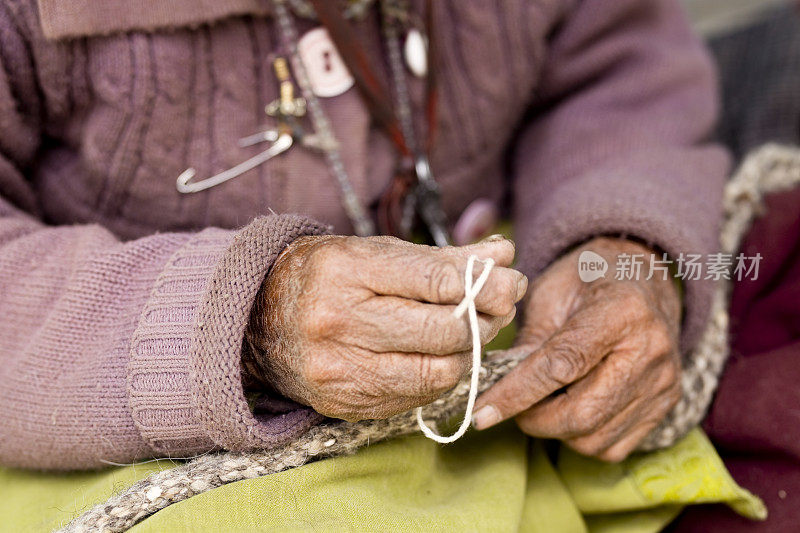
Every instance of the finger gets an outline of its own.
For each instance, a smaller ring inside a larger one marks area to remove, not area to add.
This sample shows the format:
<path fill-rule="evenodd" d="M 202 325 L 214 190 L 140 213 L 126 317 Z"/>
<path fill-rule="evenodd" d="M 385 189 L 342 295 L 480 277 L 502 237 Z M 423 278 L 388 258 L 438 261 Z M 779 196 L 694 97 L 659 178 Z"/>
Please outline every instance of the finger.
<path fill-rule="evenodd" d="M 475 255 L 480 259 L 485 260 L 489 258 L 493 259 L 496 265 L 502 267 L 510 267 L 514 261 L 515 253 L 515 246 L 514 242 L 499 235 L 494 235 L 476 243 L 464 246 L 449 246 L 437 249 L 443 254 L 466 259 L 471 255 Z"/>
<path fill-rule="evenodd" d="M 467 352 L 445 356 L 434 356 L 416 353 L 385 353 L 377 354 L 361 350 L 355 351 L 348 349 L 343 357 L 322 358 L 314 363 L 310 369 L 306 369 L 306 374 L 314 383 L 323 383 L 321 400 L 312 406 L 324 415 L 349 420 L 356 420 L 368 418 L 384 418 L 432 402 L 460 381 L 469 369 L 472 355 Z"/>
<path fill-rule="evenodd" d="M 560 330 L 543 344 L 541 348 L 519 364 L 516 368 L 488 390 L 477 400 L 474 421 L 475 428 L 484 429 L 518 414 L 551 394 L 583 377 L 603 359 L 624 336 L 627 322 L 612 301 L 603 300 L 593 303 L 576 312 Z"/>
<path fill-rule="evenodd" d="M 525 320 L 518 334 L 518 342 L 522 344 L 541 344 L 558 331 L 576 309 L 579 293 L 580 285 L 574 282 L 573 277 L 577 277 L 572 269 L 558 268 L 552 268 L 538 278 L 529 286 L 525 308 Z"/>
<path fill-rule="evenodd" d="M 565 444 L 574 450 L 586 456 L 598 457 L 606 450 L 618 442 L 629 428 L 636 426 L 642 419 L 642 400 L 636 399 L 604 425 L 591 433 L 571 438 L 563 439 Z"/>
<path fill-rule="evenodd" d="M 628 437 L 631 433 L 638 432 L 638 428 L 644 424 L 653 427 L 663 419 L 672 408 L 679 397 L 677 387 L 658 392 L 655 396 L 649 395 L 637 397 L 605 424 L 590 434 L 564 440 L 569 446 L 583 454 L 602 458 L 607 457 L 616 458 L 614 454 L 604 455 L 624 439 L 631 444 L 631 448 L 627 450 L 623 447 L 617 448 L 616 452 L 626 451 L 626 456 L 640 441 L 632 442 Z"/>
<path fill-rule="evenodd" d="M 650 432 L 658 426 L 658 421 L 649 421 L 639 425 L 612 446 L 597 455 L 599 459 L 610 462 L 620 462 L 629 456 L 639 445 Z"/>
<path fill-rule="evenodd" d="M 588 434 L 596 431 L 629 405 L 634 398 L 641 394 L 641 387 L 651 383 L 641 383 L 642 377 L 649 365 L 642 362 L 638 354 L 622 354 L 614 353 L 599 363 L 595 369 L 582 379 L 567 388 L 564 394 L 558 394 L 534 405 L 517 416 L 517 423 L 525 433 L 535 437 L 564 439 Z"/>
<path fill-rule="evenodd" d="M 667 414 L 674 404 L 670 395 L 660 395 L 659 397 L 635 402 L 595 434 L 566 440 L 565 444 L 585 455 L 593 456 L 605 461 L 618 462 L 626 458 L 659 423 Z"/>
<path fill-rule="evenodd" d="M 461 249 L 449 248 L 440 249 L 420 246 L 409 246 L 388 247 L 375 245 L 370 249 L 362 251 L 363 257 L 359 257 L 360 280 L 367 288 L 378 295 L 395 296 L 436 304 L 458 304 L 465 296 L 464 277 L 469 254 Z M 475 299 L 476 309 L 480 312 L 497 316 L 505 316 L 510 312 L 510 308 L 523 297 L 527 289 L 527 279 L 521 272 L 501 266 L 508 263 L 509 248 L 513 252 L 513 246 L 507 241 L 494 241 L 478 245 L 472 250 L 482 257 L 495 259 L 498 265 L 491 272 L 484 286 Z M 476 278 L 485 266 L 481 263 L 476 263 L 473 274 Z"/>
<path fill-rule="evenodd" d="M 342 341 L 375 352 L 414 352 L 439 355 L 443 355 L 472 350 L 471 330 L 466 316 L 459 318 L 453 316 L 454 305 L 440 305 L 424 303 L 413 300 L 388 296 L 370 298 L 358 305 L 351 314 L 355 316 L 351 325 L 340 333 Z M 478 321 L 481 344 L 485 344 L 495 337 L 500 330 L 512 321 L 516 313 L 516 308 L 512 307 L 507 315 L 498 317 L 478 313 Z"/>
<path fill-rule="evenodd" d="M 515 245 L 513 241 L 499 234 L 494 234 L 478 242 L 463 246 L 450 246 L 440 247 L 416 244 L 390 236 L 375 236 L 360 240 L 368 242 L 373 242 L 385 245 L 400 246 L 438 252 L 455 257 L 467 258 L 473 254 L 484 260 L 491 257 L 497 266 L 510 267 L 513 263 L 515 255 Z"/>

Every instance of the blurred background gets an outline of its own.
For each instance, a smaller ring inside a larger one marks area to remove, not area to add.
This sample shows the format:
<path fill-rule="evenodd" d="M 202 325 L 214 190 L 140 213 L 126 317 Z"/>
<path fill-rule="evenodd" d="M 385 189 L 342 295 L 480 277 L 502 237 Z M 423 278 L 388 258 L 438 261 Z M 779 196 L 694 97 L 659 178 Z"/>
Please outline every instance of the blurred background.
<path fill-rule="evenodd" d="M 722 95 L 722 114 L 717 136 L 740 158 L 750 150 L 766 142 L 800 144 L 800 0 L 682 0 L 697 30 L 706 38 L 717 61 L 721 79 Z"/>
<path fill-rule="evenodd" d="M 750 23 L 776 7 L 789 4 L 788 0 L 682 0 L 690 15 L 695 22 L 697 30 L 708 36 L 727 31 Z"/>

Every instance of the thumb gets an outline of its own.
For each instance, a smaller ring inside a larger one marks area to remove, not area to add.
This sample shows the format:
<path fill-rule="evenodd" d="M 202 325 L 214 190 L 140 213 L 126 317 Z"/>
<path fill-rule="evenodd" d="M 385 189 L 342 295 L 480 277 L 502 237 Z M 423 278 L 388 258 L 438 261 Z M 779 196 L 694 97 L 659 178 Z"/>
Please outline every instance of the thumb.
<path fill-rule="evenodd" d="M 583 377 L 607 354 L 618 340 L 620 333 L 626 326 L 619 312 L 603 325 L 602 317 L 611 315 L 613 310 L 606 304 L 594 304 L 575 313 L 564 327 L 546 340 L 507 375 L 481 395 L 476 402 L 473 423 L 477 429 L 484 429 L 517 415 L 556 391 Z"/>

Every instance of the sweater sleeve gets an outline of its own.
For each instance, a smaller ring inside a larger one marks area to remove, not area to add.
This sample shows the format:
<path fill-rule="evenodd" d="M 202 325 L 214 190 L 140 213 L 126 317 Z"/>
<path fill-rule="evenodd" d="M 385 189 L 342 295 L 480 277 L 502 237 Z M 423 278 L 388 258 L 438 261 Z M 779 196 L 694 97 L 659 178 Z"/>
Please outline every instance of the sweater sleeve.
<path fill-rule="evenodd" d="M 129 462 L 153 456 L 185 456 L 220 448 L 239 450 L 280 445 L 303 433 L 321 416 L 303 407 L 283 413 L 257 416 L 250 410 L 242 389 L 240 363 L 243 335 L 254 298 L 274 259 L 289 242 L 302 235 L 324 233 L 325 227 L 301 216 L 278 215 L 259 218 L 238 232 L 211 228 L 197 233 L 158 234 L 123 243 L 105 229 L 96 225 L 48 226 L 37 215 L 37 193 L 24 173 L 32 164 L 40 144 L 42 102 L 38 101 L 34 75 L 22 38 L 4 16 L 0 2 L 0 462 L 9 466 L 44 469 L 77 469 L 103 466 L 109 462 Z"/>
<path fill-rule="evenodd" d="M 522 267 L 534 276 L 567 249 L 596 235 L 630 235 L 668 253 L 673 260 L 683 254 L 709 254 L 717 251 L 722 208 L 721 194 L 730 161 L 723 148 L 708 142 L 718 110 L 715 75 L 711 60 L 699 39 L 693 35 L 677 0 L 576 0 L 551 36 L 530 125 L 525 128 L 515 151 L 515 216 Z M 685 353 L 696 343 L 707 322 L 714 282 L 701 279 L 685 281 L 682 347 Z"/>

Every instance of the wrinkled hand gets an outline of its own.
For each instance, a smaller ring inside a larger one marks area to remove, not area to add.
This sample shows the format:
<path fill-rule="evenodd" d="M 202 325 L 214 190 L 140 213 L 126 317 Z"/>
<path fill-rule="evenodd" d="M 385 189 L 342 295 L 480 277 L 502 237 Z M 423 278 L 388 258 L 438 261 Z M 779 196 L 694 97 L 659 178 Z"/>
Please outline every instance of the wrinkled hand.
<path fill-rule="evenodd" d="M 679 378 L 681 367 L 678 345 L 680 313 L 679 297 L 672 281 L 656 271 L 651 280 L 647 280 L 651 249 L 622 239 L 598 238 L 561 258 L 533 283 L 526 304 L 525 326 L 520 331 L 517 349 L 530 354 L 511 372 L 477 400 L 473 424 L 481 430 L 513 416 L 524 432 L 532 436 L 559 439 L 578 452 L 612 462 L 624 459 L 663 418 L 680 398 Z M 578 276 L 578 257 L 583 250 L 590 250 L 604 257 L 610 265 L 605 277 L 585 284 Z M 644 254 L 641 279 L 637 280 L 614 280 L 618 254 Z"/>
<path fill-rule="evenodd" d="M 495 259 L 496 265 L 475 302 L 479 315 L 481 341 L 486 343 L 515 317 L 515 303 L 526 293 L 527 280 L 522 274 L 507 267 L 513 262 L 514 244 L 497 236 L 467 247 L 431 248 L 387 237 L 320 236 L 299 238 L 280 256 L 264 283 L 248 332 L 266 381 L 287 397 L 310 406 L 323 415 L 352 421 L 369 418 L 383 418 L 429 403 L 457 384 L 470 365 L 471 339 L 467 320 L 453 318 L 452 312 L 464 295 L 464 273 L 469 255 Z"/>

